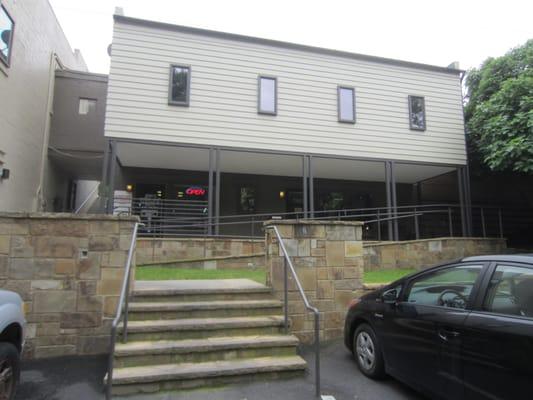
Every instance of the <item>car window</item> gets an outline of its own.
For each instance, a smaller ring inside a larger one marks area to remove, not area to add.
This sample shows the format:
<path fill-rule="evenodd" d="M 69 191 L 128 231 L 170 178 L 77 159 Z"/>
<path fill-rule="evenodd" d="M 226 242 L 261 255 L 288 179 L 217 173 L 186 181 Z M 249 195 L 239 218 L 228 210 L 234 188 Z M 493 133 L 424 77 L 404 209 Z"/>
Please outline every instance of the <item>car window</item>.
<path fill-rule="evenodd" d="M 427 273 L 414 279 L 411 283 L 406 296 L 407 302 L 419 305 L 426 305 L 465 309 L 470 298 L 471 293 L 477 279 L 483 267 L 482 265 L 457 265 Z"/>
<path fill-rule="evenodd" d="M 484 300 L 483 309 L 490 312 L 527 317 L 533 317 L 533 268 L 502 265 L 498 265 L 493 274 Z"/>

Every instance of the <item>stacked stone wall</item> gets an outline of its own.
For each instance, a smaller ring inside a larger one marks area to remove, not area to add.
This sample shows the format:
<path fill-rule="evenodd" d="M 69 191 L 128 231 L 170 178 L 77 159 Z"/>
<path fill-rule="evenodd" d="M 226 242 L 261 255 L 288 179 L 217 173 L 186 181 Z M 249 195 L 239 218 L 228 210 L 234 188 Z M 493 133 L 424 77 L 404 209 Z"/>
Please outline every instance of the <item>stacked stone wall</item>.
<path fill-rule="evenodd" d="M 344 320 L 349 302 L 363 286 L 363 257 L 362 224 L 358 222 L 271 221 L 266 223 L 266 227 L 273 225 L 277 227 L 295 267 L 296 272 L 306 295 L 311 304 L 320 310 L 320 340 L 329 340 L 342 336 Z M 306 310 L 293 278 L 289 274 L 289 312 L 291 319 L 291 331 L 305 343 L 311 343 L 314 339 L 314 315 Z M 284 259 L 278 240 L 271 229 L 266 229 L 267 241 L 267 266 L 268 278 L 275 295 L 280 299 L 284 299 Z"/>
<path fill-rule="evenodd" d="M 263 254 L 265 250 L 264 240 L 235 239 L 219 238 L 152 238 L 139 238 L 137 246 L 137 263 L 140 265 L 146 264 L 169 263 L 175 261 L 211 258 L 217 257 L 242 256 L 250 256 L 254 254 Z"/>
<path fill-rule="evenodd" d="M 435 239 L 426 239 L 409 241 L 393 242 L 369 243 L 364 243 L 364 254 L 365 270 L 369 271 L 371 270 L 405 268 L 420 270 L 439 263 L 446 262 L 469 256 L 495 254 L 501 254 L 506 252 L 507 248 L 505 239 L 495 238 L 437 238 Z"/>
<path fill-rule="evenodd" d="M 111 321 L 115 314 L 121 287 L 127 255 L 136 218 L 105 216 L 78 216 L 70 214 L 0 213 L 0 288 L 17 292 L 23 299 L 27 318 L 25 358 L 42 358 L 56 356 L 106 353 L 108 349 Z"/>

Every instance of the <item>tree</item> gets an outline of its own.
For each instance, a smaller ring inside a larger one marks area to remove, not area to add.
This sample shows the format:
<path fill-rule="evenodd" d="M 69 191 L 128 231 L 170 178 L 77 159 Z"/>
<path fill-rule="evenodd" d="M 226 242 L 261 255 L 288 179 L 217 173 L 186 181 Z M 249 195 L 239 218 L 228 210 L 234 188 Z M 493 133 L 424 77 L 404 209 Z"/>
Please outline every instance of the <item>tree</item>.
<path fill-rule="evenodd" d="M 467 90 L 466 95 L 465 116 L 469 149 L 474 163 L 477 159 L 483 165 L 487 166 L 493 171 L 512 171 L 533 174 L 533 39 L 528 41 L 522 46 L 513 49 L 503 56 L 486 60 L 479 69 L 473 69 L 468 72 L 466 83 Z"/>

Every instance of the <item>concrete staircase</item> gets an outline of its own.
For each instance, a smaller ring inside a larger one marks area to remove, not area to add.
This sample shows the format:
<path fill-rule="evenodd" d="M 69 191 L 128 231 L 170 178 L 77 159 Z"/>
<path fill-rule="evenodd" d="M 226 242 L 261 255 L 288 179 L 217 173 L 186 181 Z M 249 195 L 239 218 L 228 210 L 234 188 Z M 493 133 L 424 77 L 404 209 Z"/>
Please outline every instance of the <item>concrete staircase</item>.
<path fill-rule="evenodd" d="M 298 340 L 295 336 L 283 334 L 282 303 L 272 297 L 270 289 L 265 286 L 246 279 L 190 281 L 137 281 L 130 306 L 128 330 L 128 344 L 117 343 L 115 353 L 115 366 L 113 378 L 113 394 L 119 395 L 185 389 L 254 380 L 297 376 L 305 372 L 306 362 L 296 354 Z"/>

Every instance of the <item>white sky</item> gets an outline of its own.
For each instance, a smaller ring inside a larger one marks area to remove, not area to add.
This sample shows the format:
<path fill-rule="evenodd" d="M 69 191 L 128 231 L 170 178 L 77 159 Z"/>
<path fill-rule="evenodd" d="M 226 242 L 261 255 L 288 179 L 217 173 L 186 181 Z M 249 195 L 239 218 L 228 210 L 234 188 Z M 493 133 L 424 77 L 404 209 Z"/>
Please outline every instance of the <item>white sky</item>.
<path fill-rule="evenodd" d="M 115 6 L 123 7 L 126 16 L 241 34 L 398 59 L 444 66 L 458 60 L 462 69 L 478 66 L 487 56 L 497 56 L 533 37 L 533 1 L 529 0 L 348 0 L 271 0 L 267 1 L 247 0 L 49 0 L 73 48 L 80 48 L 91 72 L 108 73 L 109 61 L 106 50 L 112 39 L 112 16 Z"/>

